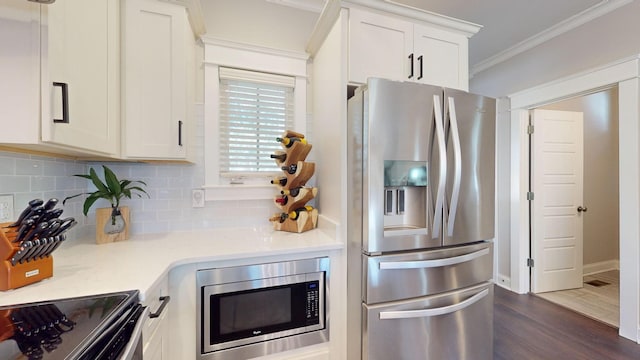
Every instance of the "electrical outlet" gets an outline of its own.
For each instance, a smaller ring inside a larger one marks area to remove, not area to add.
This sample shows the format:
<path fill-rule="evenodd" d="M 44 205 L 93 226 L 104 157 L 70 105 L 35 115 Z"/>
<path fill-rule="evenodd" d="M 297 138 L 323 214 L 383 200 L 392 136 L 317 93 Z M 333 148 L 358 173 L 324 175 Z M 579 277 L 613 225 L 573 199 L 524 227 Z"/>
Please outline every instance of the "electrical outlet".
<path fill-rule="evenodd" d="M 192 192 L 192 207 L 196 208 L 200 208 L 204 207 L 205 203 L 205 201 L 204 197 L 205 197 L 203 189 L 193 189 Z"/>
<path fill-rule="evenodd" d="M 0 222 L 9 222 L 14 220 L 14 195 L 0 195 Z"/>

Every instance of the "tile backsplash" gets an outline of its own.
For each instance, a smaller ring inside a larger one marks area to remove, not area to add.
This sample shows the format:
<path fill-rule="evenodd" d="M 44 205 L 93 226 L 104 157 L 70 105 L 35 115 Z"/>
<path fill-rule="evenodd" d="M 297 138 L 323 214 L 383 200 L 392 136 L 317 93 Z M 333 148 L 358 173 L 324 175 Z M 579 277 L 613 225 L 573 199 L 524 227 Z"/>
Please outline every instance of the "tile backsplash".
<path fill-rule="evenodd" d="M 204 208 L 193 208 L 191 200 L 192 189 L 199 188 L 204 184 L 204 157 L 203 116 L 202 105 L 196 107 L 196 134 L 195 143 L 192 149 L 196 155 L 194 164 L 169 164 L 114 162 L 104 163 L 120 178 L 145 181 L 149 197 L 144 196 L 140 198 L 134 195 L 133 199 L 123 199 L 122 204 L 130 207 L 131 213 L 130 234 L 139 234 L 172 231 L 183 231 L 232 226 L 269 226 L 268 219 L 276 209 L 270 200 L 214 201 L 206 202 Z M 15 218 L 32 198 L 48 199 L 54 197 L 60 199 L 60 206 L 64 197 L 95 190 L 87 179 L 72 176 L 76 174 L 87 174 L 90 167 L 94 167 L 102 179 L 102 163 L 69 160 L 17 153 L 0 151 L 0 194 L 14 194 Z M 93 240 L 93 234 L 95 230 L 95 208 L 109 206 L 108 201 L 98 200 L 86 218 L 82 213 L 83 196 L 68 201 L 65 205 L 63 217 L 74 216 L 80 223 L 70 234 L 70 238 L 85 238 Z"/>

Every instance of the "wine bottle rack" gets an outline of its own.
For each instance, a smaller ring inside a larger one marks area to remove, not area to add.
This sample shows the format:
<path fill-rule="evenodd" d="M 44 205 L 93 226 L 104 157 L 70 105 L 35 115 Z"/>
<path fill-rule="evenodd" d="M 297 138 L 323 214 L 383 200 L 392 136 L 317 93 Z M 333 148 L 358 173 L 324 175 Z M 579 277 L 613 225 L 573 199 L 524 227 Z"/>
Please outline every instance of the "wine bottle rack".
<path fill-rule="evenodd" d="M 11 259 L 18 251 L 20 248 L 19 244 L 13 242 L 17 235 L 16 228 L 6 228 L 11 223 L 2 223 L 0 226 L 0 289 L 1 291 L 17 288 L 34 283 L 53 276 L 53 259 L 51 255 L 38 259 L 20 263 L 12 264 Z"/>
<path fill-rule="evenodd" d="M 282 186 L 278 185 L 278 194 L 274 199 L 275 204 L 281 211 L 270 218 L 275 230 L 300 233 L 313 229 L 317 227 L 318 211 L 314 208 L 308 211 L 299 211 L 297 219 L 292 219 L 286 216 L 283 218 L 282 214 L 288 214 L 298 209 L 302 208 L 317 195 L 318 189 L 314 187 L 305 187 L 306 184 L 313 175 L 315 171 L 315 163 L 304 161 L 313 147 L 309 143 L 298 141 L 294 141 L 289 148 L 283 145 L 283 151 L 286 157 L 283 161 L 275 159 L 276 164 L 281 168 L 289 168 L 293 165 L 296 169 L 291 173 L 283 169 L 283 176 L 286 177 L 286 183 Z M 295 138 L 304 139 L 304 135 L 293 131 L 286 130 L 281 138 Z M 287 195 L 283 193 L 286 191 L 290 191 L 298 189 L 298 193 L 294 195 Z"/>

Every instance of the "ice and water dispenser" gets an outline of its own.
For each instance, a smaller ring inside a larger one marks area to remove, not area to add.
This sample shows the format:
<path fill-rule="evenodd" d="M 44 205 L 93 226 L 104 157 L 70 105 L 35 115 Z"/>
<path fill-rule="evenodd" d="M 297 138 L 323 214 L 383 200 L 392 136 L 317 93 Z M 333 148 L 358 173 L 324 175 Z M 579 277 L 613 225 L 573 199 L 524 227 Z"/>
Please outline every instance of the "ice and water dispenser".
<path fill-rule="evenodd" d="M 420 235 L 427 233 L 427 198 L 428 184 L 427 163 L 418 161 L 384 160 L 384 236 L 405 235 L 409 234 Z"/>

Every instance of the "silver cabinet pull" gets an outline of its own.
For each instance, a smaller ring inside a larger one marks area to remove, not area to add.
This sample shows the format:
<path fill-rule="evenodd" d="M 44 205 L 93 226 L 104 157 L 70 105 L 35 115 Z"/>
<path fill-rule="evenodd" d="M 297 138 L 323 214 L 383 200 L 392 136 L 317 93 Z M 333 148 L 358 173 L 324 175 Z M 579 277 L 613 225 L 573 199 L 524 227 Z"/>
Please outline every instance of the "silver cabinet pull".
<path fill-rule="evenodd" d="M 486 248 L 481 250 L 463 255 L 454 257 L 444 258 L 431 260 L 409 261 L 383 262 L 379 262 L 379 269 L 384 270 L 393 270 L 416 269 L 440 267 L 458 264 L 470 261 L 489 254 L 491 249 Z"/>
<path fill-rule="evenodd" d="M 439 179 L 434 212 L 434 220 L 432 230 L 432 238 L 437 238 L 440 236 L 440 232 L 442 221 L 442 211 L 444 199 L 445 182 L 447 170 L 446 157 L 446 147 L 444 137 L 444 132 L 440 97 L 434 94 L 433 99 L 436 135 L 439 152 Z"/>
<path fill-rule="evenodd" d="M 473 304 L 488 295 L 490 289 L 485 289 L 462 302 L 455 304 L 443 307 L 430 309 L 416 310 L 394 311 L 380 312 L 379 316 L 381 320 L 396 319 L 402 319 L 428 317 L 449 314 L 463 309 Z"/>
<path fill-rule="evenodd" d="M 454 174 L 452 191 L 451 200 L 449 208 L 449 215 L 447 219 L 448 229 L 448 236 L 453 236 L 453 232 L 457 209 L 461 183 L 461 147 L 455 108 L 455 102 L 453 97 L 448 97 L 450 120 L 451 136 L 454 153 Z"/>

